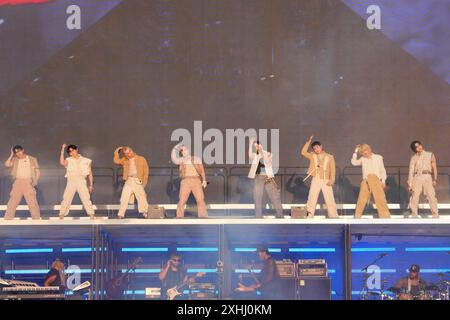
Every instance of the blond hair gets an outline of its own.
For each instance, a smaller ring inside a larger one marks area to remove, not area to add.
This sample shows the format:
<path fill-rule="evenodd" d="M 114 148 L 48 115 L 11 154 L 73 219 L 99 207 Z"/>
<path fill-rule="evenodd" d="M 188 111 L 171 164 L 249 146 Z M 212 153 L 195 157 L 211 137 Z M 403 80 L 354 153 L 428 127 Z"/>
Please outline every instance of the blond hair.
<path fill-rule="evenodd" d="M 365 151 L 369 151 L 371 152 L 372 150 L 370 145 L 363 143 L 365 144 L 361 144 L 359 147 L 359 153 L 361 154 Z"/>
<path fill-rule="evenodd" d="M 55 260 L 52 264 L 52 268 L 54 268 L 58 270 L 64 270 L 64 263 L 60 260 L 59 259 Z"/>

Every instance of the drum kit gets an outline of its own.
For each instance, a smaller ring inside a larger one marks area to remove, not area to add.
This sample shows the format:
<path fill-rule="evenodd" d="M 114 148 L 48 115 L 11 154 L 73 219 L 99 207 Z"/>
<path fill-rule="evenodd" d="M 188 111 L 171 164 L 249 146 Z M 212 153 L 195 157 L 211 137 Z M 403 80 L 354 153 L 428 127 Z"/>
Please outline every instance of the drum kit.
<path fill-rule="evenodd" d="M 420 290 L 415 292 L 408 292 L 407 290 L 394 287 L 390 287 L 385 290 L 385 285 L 387 284 L 387 280 L 383 278 L 382 282 L 381 289 L 377 291 L 367 291 L 363 290 L 363 293 L 361 297 L 362 300 L 450 300 L 450 280 L 444 279 L 445 275 L 444 273 L 438 273 L 439 280 L 437 284 L 429 283 L 424 287 Z M 450 272 L 447 272 L 448 275 Z"/>

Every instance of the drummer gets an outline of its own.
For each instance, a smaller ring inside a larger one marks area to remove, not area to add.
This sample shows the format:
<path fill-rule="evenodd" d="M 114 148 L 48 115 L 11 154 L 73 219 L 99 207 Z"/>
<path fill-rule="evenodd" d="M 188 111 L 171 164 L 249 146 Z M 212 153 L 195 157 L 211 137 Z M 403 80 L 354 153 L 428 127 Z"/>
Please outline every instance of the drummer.
<path fill-rule="evenodd" d="M 420 266 L 414 263 L 409 269 L 409 275 L 400 279 L 393 287 L 401 292 L 400 299 L 411 299 L 415 297 L 418 297 L 422 295 L 426 288 L 427 284 L 424 280 L 420 278 Z"/>

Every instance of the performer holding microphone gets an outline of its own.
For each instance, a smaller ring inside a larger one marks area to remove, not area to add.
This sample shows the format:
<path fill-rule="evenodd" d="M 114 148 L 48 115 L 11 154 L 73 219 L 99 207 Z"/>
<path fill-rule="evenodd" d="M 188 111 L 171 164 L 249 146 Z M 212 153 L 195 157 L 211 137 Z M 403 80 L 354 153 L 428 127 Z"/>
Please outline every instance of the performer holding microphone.
<path fill-rule="evenodd" d="M 248 152 L 249 159 L 252 161 L 248 177 L 255 180 L 254 187 L 254 198 L 256 215 L 257 219 L 262 217 L 262 207 L 263 193 L 265 189 L 276 211 L 276 218 L 283 218 L 283 210 L 281 202 L 281 196 L 280 189 L 275 180 L 272 165 L 272 153 L 265 151 L 258 140 L 255 144 L 255 139 L 251 137 Z M 256 153 L 252 151 L 255 146 Z"/>

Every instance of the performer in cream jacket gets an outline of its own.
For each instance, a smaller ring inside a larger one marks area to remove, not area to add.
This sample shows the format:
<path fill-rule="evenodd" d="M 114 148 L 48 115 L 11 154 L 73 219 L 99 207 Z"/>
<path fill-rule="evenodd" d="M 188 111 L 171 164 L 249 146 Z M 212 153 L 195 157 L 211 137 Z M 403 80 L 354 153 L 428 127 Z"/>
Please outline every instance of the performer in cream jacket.
<path fill-rule="evenodd" d="M 308 196 L 307 206 L 308 218 L 313 218 L 320 192 L 322 191 L 327 208 L 329 218 L 338 218 L 338 215 L 332 187 L 335 181 L 335 161 L 333 155 L 326 153 L 323 148 L 322 144 L 318 141 L 316 141 L 311 144 L 313 136 L 312 135 L 304 145 L 301 151 L 301 155 L 310 161 L 307 178 L 305 180 L 311 176 L 312 178 L 311 184 Z M 308 152 L 308 149 L 310 144 L 314 152 Z"/>

